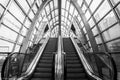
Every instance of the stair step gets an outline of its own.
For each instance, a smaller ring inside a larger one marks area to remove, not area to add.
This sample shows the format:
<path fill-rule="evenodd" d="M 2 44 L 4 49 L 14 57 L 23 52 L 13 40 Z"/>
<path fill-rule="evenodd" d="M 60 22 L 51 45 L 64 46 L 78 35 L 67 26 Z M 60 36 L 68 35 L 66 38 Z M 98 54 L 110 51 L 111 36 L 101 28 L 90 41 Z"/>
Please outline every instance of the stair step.
<path fill-rule="evenodd" d="M 46 60 L 47 59 L 48 60 L 52 60 L 52 57 L 47 57 L 47 56 L 40 58 Z"/>
<path fill-rule="evenodd" d="M 67 80 L 89 80 L 87 79 L 70 79 L 72 78 L 68 79 L 70 78 L 66 79 Z"/>
<path fill-rule="evenodd" d="M 40 63 L 36 66 L 39 67 L 44 67 L 42 68 L 46 67 L 44 68 L 48 67 L 52 67 L 52 64 L 44 63 Z"/>
<path fill-rule="evenodd" d="M 47 78 L 33 78 L 30 80 L 51 80 L 53 79 Z"/>
<path fill-rule="evenodd" d="M 84 69 L 82 68 L 67 68 L 67 72 L 70 73 L 79 73 L 84 72 Z"/>
<path fill-rule="evenodd" d="M 46 53 L 48 54 L 44 54 L 41 56 L 46 57 L 44 56 L 51 57 L 52 57 L 53 54 L 51 53 Z"/>
<path fill-rule="evenodd" d="M 67 64 L 67 66 L 66 64 L 67 68 L 79 68 L 83 66 L 80 64 L 73 64 L 75 65 L 71 64 Z"/>
<path fill-rule="evenodd" d="M 67 73 L 67 78 L 86 78 L 86 74 L 84 73 Z"/>
<path fill-rule="evenodd" d="M 37 67 L 35 70 L 35 72 L 52 72 L 52 68 L 41 68 Z"/>
<path fill-rule="evenodd" d="M 67 60 L 79 60 L 79 58 L 77 57 L 66 57 Z"/>
<path fill-rule="evenodd" d="M 66 54 L 66 57 L 70 57 L 77 56 L 77 54 Z"/>
<path fill-rule="evenodd" d="M 34 78 L 51 78 L 52 76 L 52 74 L 47 72 L 48 73 L 39 73 L 35 72 L 33 75 Z"/>
<path fill-rule="evenodd" d="M 40 60 L 40 63 L 52 63 L 52 60 Z"/>
<path fill-rule="evenodd" d="M 78 60 L 67 60 L 66 63 L 69 64 L 69 63 L 74 64 L 80 63 L 80 61 Z"/>

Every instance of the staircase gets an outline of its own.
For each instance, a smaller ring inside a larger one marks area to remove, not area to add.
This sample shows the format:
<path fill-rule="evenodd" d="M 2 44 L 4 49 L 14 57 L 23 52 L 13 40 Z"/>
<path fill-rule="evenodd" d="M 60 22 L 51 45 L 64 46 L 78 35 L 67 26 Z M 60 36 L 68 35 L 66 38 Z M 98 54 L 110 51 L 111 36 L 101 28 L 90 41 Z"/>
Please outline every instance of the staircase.
<path fill-rule="evenodd" d="M 47 44 L 45 49 L 37 65 L 30 79 L 33 80 L 53 80 L 54 78 L 54 52 L 56 52 L 57 46 L 57 38 L 50 38 L 50 39 Z"/>
<path fill-rule="evenodd" d="M 89 79 L 81 62 L 75 49 L 73 45 L 71 40 L 68 38 L 64 38 L 63 41 L 64 52 L 66 53 L 65 62 L 65 80 L 89 80 Z"/>

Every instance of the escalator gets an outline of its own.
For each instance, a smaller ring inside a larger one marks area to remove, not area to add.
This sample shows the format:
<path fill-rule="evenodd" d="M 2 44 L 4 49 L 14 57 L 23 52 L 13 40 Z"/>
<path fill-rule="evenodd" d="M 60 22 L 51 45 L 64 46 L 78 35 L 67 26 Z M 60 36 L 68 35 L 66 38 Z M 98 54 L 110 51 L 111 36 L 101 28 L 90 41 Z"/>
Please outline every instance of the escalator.
<path fill-rule="evenodd" d="M 73 45 L 71 40 L 69 39 L 71 38 L 63 38 L 63 44 L 64 52 L 66 53 L 65 64 L 66 68 L 65 66 L 65 80 L 89 80 L 89 78 L 87 74 L 88 73 L 86 73 L 81 61 L 80 60 L 74 46 Z"/>
<path fill-rule="evenodd" d="M 32 80 L 53 80 L 54 76 L 54 52 L 56 52 L 57 48 L 57 38 L 50 38 L 47 44 L 45 49 L 44 50 L 42 55 L 34 71 L 31 77 L 29 78 Z"/>

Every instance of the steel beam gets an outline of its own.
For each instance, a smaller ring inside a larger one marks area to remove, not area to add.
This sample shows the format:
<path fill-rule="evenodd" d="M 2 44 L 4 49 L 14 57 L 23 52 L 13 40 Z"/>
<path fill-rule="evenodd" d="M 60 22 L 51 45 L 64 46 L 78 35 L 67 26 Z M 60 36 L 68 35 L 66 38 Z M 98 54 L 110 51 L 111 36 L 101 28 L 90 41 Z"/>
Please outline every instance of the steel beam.
<path fill-rule="evenodd" d="M 58 11 L 59 15 L 58 13 L 59 17 L 59 35 L 61 35 L 61 0 L 58 0 Z"/>
<path fill-rule="evenodd" d="M 87 21 L 85 15 L 82 10 L 78 3 L 77 4 L 77 0 L 70 0 L 70 1 L 74 6 L 78 12 L 81 18 L 81 19 L 83 22 L 85 26 L 86 32 L 87 30 L 88 35 L 91 45 L 91 46 L 93 50 L 93 52 L 98 52 L 98 47 L 96 43 L 95 38 L 93 35 L 92 31 L 90 30 L 90 26 Z"/>
<path fill-rule="evenodd" d="M 35 16 L 34 17 L 29 29 L 26 35 L 26 37 L 23 41 L 22 48 L 21 46 L 21 51 L 19 52 L 24 53 L 25 53 L 26 49 L 27 50 L 29 43 L 29 41 L 31 37 L 32 33 L 35 28 L 36 23 L 39 18 L 39 17 L 42 12 L 42 11 L 47 4 L 50 0 L 44 0 L 42 4 L 40 6 Z"/>

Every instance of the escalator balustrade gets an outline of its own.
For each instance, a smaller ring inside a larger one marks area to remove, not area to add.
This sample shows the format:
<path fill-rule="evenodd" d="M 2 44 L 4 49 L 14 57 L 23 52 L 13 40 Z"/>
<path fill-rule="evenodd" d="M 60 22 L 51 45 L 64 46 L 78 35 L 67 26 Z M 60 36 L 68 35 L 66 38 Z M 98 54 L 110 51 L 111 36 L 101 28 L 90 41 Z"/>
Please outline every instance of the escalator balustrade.
<path fill-rule="evenodd" d="M 65 67 L 66 65 L 65 70 L 65 80 L 90 80 L 87 75 L 87 73 L 86 73 L 81 61 L 80 60 L 74 46 L 73 45 L 71 40 L 69 39 L 71 38 L 64 38 L 63 41 L 64 52 L 66 53 L 65 56 L 66 54 L 65 61 Z"/>
<path fill-rule="evenodd" d="M 54 78 L 54 52 L 56 52 L 57 46 L 57 38 L 50 38 L 45 48 L 45 50 L 44 50 L 42 55 L 33 73 L 30 78 L 30 80 L 53 80 Z"/>

